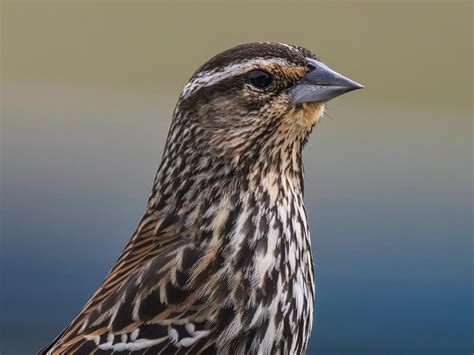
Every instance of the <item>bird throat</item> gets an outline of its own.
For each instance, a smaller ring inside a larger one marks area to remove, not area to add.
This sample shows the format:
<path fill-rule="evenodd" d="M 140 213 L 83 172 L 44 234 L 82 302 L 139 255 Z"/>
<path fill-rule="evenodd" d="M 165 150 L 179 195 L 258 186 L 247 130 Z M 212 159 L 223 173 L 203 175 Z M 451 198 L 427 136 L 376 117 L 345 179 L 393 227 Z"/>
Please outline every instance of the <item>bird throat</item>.
<path fill-rule="evenodd" d="M 323 115 L 325 110 L 325 104 L 316 102 L 307 102 L 299 105 L 291 110 L 288 116 L 289 121 L 293 124 L 295 124 L 305 128 L 313 127 L 320 119 Z"/>

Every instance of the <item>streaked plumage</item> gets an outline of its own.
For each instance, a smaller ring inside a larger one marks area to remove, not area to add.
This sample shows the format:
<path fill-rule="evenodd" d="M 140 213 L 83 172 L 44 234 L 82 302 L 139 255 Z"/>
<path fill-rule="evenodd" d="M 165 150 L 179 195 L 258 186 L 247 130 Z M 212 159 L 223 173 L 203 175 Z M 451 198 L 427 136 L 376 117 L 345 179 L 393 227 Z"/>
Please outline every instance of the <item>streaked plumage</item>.
<path fill-rule="evenodd" d="M 324 111 L 324 104 L 307 96 L 295 103 L 295 86 L 306 83 L 307 74 L 317 70 L 319 59 L 305 48 L 275 43 L 252 43 L 233 48 L 218 55 L 198 69 L 183 90 L 176 107 L 162 159 L 144 217 L 111 272 L 71 324 L 40 354 L 244 354 L 301 354 L 305 352 L 311 331 L 314 295 L 314 281 L 308 224 L 303 203 L 303 182 L 302 149 L 313 127 Z M 248 81 L 248 72 L 259 70 L 271 75 L 269 87 L 256 87 Z"/>

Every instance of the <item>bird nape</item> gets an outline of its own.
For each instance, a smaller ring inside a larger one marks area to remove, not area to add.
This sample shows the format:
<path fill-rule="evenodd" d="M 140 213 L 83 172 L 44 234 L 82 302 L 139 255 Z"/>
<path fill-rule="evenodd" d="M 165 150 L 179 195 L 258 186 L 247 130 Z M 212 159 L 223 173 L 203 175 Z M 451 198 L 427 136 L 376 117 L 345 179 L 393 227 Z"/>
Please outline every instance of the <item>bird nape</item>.
<path fill-rule="evenodd" d="M 300 354 L 305 353 L 311 331 L 314 295 L 314 282 L 309 230 L 303 202 L 303 180 L 302 149 L 314 125 L 323 114 L 325 101 L 363 86 L 335 72 L 321 62 L 315 54 L 305 48 L 279 43 L 248 43 L 222 52 L 200 67 L 185 86 L 177 103 L 162 158 L 144 216 L 114 267 L 77 316 L 57 338 L 39 354 Z"/>

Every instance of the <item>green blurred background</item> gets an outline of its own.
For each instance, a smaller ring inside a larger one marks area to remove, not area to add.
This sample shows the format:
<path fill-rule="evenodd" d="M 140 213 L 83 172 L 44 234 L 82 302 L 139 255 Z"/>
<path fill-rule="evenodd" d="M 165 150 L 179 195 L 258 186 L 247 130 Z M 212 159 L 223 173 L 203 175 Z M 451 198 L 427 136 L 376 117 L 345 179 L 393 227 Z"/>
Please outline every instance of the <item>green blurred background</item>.
<path fill-rule="evenodd" d="M 472 255 L 472 33 L 473 3 L 468 1 L 367 2 L 363 1 L 261 2 L 56 1 L 1 1 L 1 88 L 2 102 L 1 151 L 2 207 L 0 319 L 0 354 L 31 354 L 55 336 L 75 315 L 111 267 L 142 214 L 159 160 L 176 99 L 183 85 L 198 66 L 223 49 L 248 41 L 278 41 L 301 45 L 315 51 L 332 68 L 367 86 L 364 90 L 339 97 L 328 105 L 328 116 L 316 127 L 305 153 L 306 175 L 306 201 L 312 231 L 317 277 L 317 305 L 310 354 L 468 354 L 473 352 Z"/>

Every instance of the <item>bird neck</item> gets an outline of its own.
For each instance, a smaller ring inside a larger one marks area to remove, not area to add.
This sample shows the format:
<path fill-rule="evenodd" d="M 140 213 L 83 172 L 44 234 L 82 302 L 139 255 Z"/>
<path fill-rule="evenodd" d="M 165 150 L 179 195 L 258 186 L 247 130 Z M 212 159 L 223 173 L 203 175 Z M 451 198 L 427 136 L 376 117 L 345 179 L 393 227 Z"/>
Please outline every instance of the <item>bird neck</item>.
<path fill-rule="evenodd" d="M 149 211 L 164 218 L 176 221 L 180 226 L 180 231 L 186 233 L 199 242 L 212 244 L 214 239 L 219 238 L 235 246 L 235 241 L 241 236 L 250 243 L 265 239 L 271 228 L 280 228 L 278 240 L 286 240 L 285 249 L 296 243 L 296 249 L 309 249 L 309 241 L 301 239 L 302 234 L 306 235 L 307 227 L 303 204 L 303 174 L 302 149 L 321 110 L 311 107 L 292 111 L 281 119 L 272 121 L 272 125 L 256 129 L 254 133 L 250 132 L 236 136 L 238 140 L 222 139 L 222 132 L 204 129 L 193 121 L 192 117 L 175 116 L 170 130 L 161 164 L 156 175 L 152 196 L 149 201 Z M 295 239 L 297 229 L 305 230 L 298 234 L 300 238 Z"/>
<path fill-rule="evenodd" d="M 261 288 L 269 281 L 268 274 L 277 271 L 282 273 L 281 283 L 297 272 L 307 275 L 311 266 L 309 233 L 303 202 L 303 169 L 301 155 L 302 146 L 283 140 L 273 149 L 267 150 L 268 146 L 264 146 L 259 157 L 250 164 L 237 167 L 217 160 L 183 156 L 172 159 L 172 153 L 165 153 L 165 157 L 158 171 L 149 209 L 169 220 L 178 221 L 180 231 L 205 248 L 206 252 L 218 252 L 221 257 L 233 265 L 247 265 L 248 274 L 241 276 L 250 280 L 257 276 L 261 278 Z M 283 270 L 279 267 L 286 264 L 290 267 Z"/>
<path fill-rule="evenodd" d="M 157 173 L 152 195 L 149 201 L 149 210 L 165 219 L 175 221 L 181 232 L 196 240 L 198 244 L 220 249 L 226 258 L 234 259 L 237 264 L 244 262 L 253 262 L 253 256 L 260 249 L 270 253 L 283 253 L 286 257 L 310 248 L 308 228 L 303 203 L 303 178 L 302 149 L 308 133 L 301 130 L 289 137 L 288 127 L 280 126 L 282 132 L 274 134 L 275 139 L 266 139 L 263 144 L 259 144 L 241 156 L 237 164 L 233 161 L 214 157 L 207 151 L 188 147 L 196 145 L 196 140 L 188 141 L 185 135 L 182 139 L 174 140 L 166 146 L 163 160 Z M 247 245 L 253 246 L 247 251 Z M 271 257 L 262 255 L 262 259 Z"/>
<path fill-rule="evenodd" d="M 208 142 L 189 132 L 176 132 L 172 125 L 161 163 L 155 178 L 152 195 L 149 202 L 150 209 L 160 212 L 160 210 L 174 211 L 192 208 L 199 208 L 201 214 L 206 212 L 199 207 L 199 201 L 205 201 L 209 204 L 213 200 L 238 193 L 243 194 L 263 188 L 275 201 L 281 200 L 282 196 L 287 196 L 290 190 L 294 196 L 302 196 L 304 188 L 303 177 L 302 149 L 311 130 L 288 126 L 281 124 L 272 131 L 272 135 L 263 139 L 249 139 L 246 143 L 246 150 L 241 147 L 241 152 L 223 155 L 217 155 L 208 147 Z"/>

